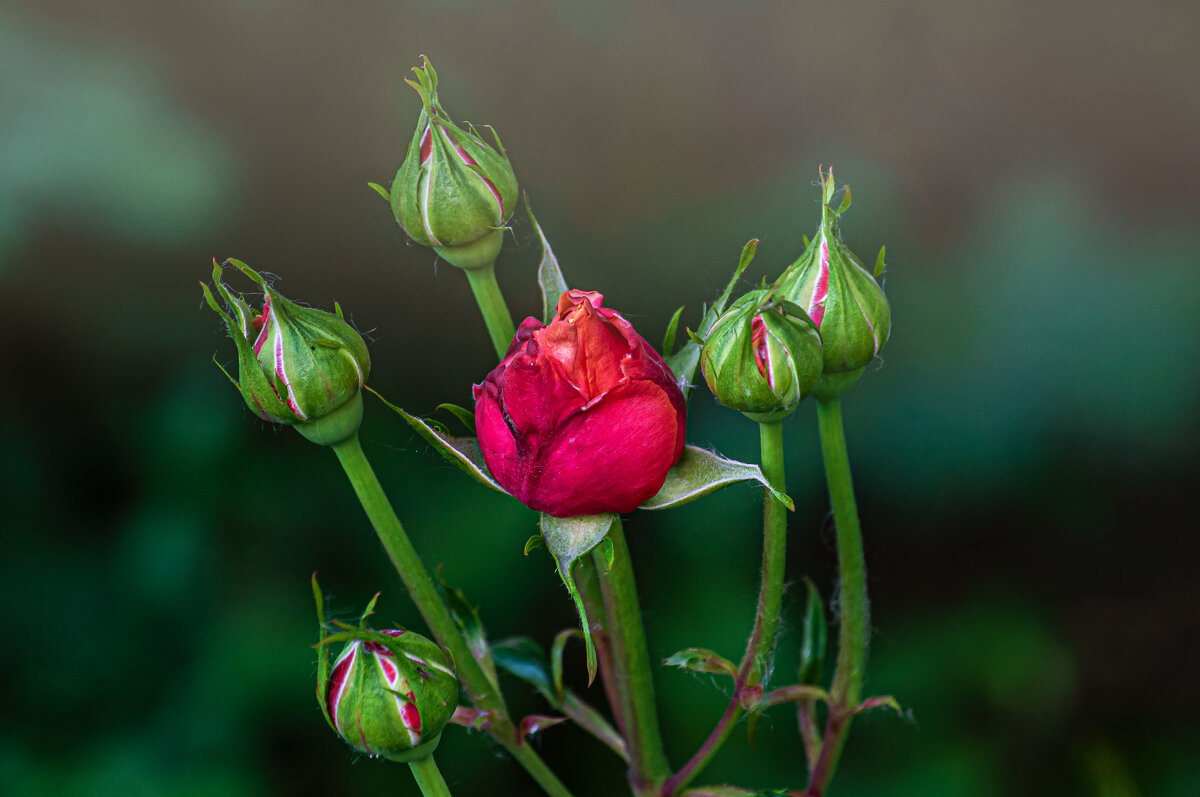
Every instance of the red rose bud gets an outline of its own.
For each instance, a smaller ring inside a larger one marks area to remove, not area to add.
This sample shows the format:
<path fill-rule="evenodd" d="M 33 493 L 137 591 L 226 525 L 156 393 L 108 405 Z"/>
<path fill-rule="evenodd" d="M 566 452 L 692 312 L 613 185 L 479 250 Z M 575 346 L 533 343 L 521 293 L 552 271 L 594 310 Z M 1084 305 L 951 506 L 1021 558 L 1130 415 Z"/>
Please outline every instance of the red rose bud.
<path fill-rule="evenodd" d="M 865 367 L 879 352 L 890 334 L 890 308 L 882 290 L 872 275 L 845 245 L 840 234 L 838 218 L 849 206 L 849 193 L 839 209 L 835 210 L 830 205 L 836 187 L 831 168 L 827 175 L 822 175 L 822 218 L 816 234 L 801 257 L 785 271 L 776 284 L 779 295 L 802 307 L 819 327 L 824 350 L 824 375 L 815 392 L 835 395 L 855 382 Z"/>
<path fill-rule="evenodd" d="M 521 324 L 503 361 L 474 389 L 476 426 L 485 463 L 498 483 L 527 506 L 557 517 L 632 511 L 662 488 L 667 473 L 678 460 L 684 447 L 686 404 L 675 378 L 663 359 L 617 311 L 603 307 L 601 293 L 570 290 L 560 296 L 556 315 L 548 326 L 530 317 Z"/>
<path fill-rule="evenodd" d="M 275 423 L 294 425 L 313 442 L 333 444 L 356 432 L 361 418 L 361 390 L 371 366 L 368 352 L 362 337 L 342 318 L 339 306 L 334 314 L 297 305 L 279 294 L 257 273 L 240 261 L 230 260 L 235 267 L 262 287 L 265 296 L 262 311 L 256 314 L 242 296 L 234 292 L 222 283 L 222 268 L 214 262 L 213 278 L 217 291 L 230 308 L 224 311 L 206 285 L 202 285 L 208 304 L 225 319 L 239 354 L 239 378 L 236 382 L 248 406 L 262 419 Z"/>
<path fill-rule="evenodd" d="M 367 754 L 404 762 L 416 760 L 432 753 L 458 702 L 459 686 L 450 660 L 437 645 L 425 637 L 399 629 L 381 632 L 389 641 L 357 639 L 349 641 L 331 668 L 324 695 L 328 715 L 337 733 L 354 749 Z"/>
<path fill-rule="evenodd" d="M 814 324 L 800 308 L 788 302 L 776 302 L 768 290 L 757 290 L 743 296 L 718 318 L 701 349 L 701 365 L 707 384 L 723 405 L 742 412 L 756 422 L 773 422 L 791 414 L 817 383 L 822 371 L 822 351 L 820 337 Z"/>
<path fill-rule="evenodd" d="M 464 130 L 455 125 L 437 100 L 437 74 L 428 60 L 424 58 L 424 68 L 413 68 L 417 81 L 406 80 L 420 95 L 423 105 L 415 134 L 393 184 L 390 196 L 393 214 L 409 236 L 418 243 L 432 247 L 451 264 L 467 269 L 491 266 L 501 247 L 503 234 L 501 228 L 515 209 L 518 187 L 510 162 L 494 130 L 496 149 L 485 142 L 473 125 Z"/>

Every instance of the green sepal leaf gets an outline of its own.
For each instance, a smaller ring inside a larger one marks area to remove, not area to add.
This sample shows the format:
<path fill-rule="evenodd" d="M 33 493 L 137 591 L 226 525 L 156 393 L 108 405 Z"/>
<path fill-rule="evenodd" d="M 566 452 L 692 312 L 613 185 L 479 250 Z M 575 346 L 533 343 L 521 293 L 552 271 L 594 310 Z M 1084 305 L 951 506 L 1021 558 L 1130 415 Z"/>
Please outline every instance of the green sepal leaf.
<path fill-rule="evenodd" d="M 374 182 L 368 182 L 368 186 L 377 192 L 386 201 L 391 202 L 391 193 L 381 185 Z"/>
<path fill-rule="evenodd" d="M 528 556 L 532 551 L 544 545 L 544 540 L 540 534 L 535 534 L 528 538 L 524 546 L 524 555 Z"/>
<path fill-rule="evenodd" d="M 609 537 L 605 537 L 602 543 L 602 550 L 605 563 L 604 575 L 611 571 L 615 558 L 615 545 Z"/>
<path fill-rule="evenodd" d="M 571 568 L 577 559 L 589 552 L 604 539 L 617 516 L 612 513 L 564 518 L 557 518 L 542 512 L 541 519 L 541 531 L 547 547 L 555 559 L 560 576 L 577 608 L 586 649 L 588 678 L 589 685 L 594 681 L 597 668 L 597 658 L 582 597 L 571 573 Z"/>
<path fill-rule="evenodd" d="M 528 737 L 547 728 L 554 726 L 566 721 L 567 717 L 561 717 L 542 715 L 529 715 L 521 719 L 518 729 L 517 740 L 518 745 L 525 744 Z"/>
<path fill-rule="evenodd" d="M 537 270 L 537 277 L 542 295 L 542 323 L 549 324 L 556 313 L 559 299 L 569 288 L 562 273 L 557 260 L 545 236 L 532 211 L 527 195 L 524 195 L 527 213 L 541 243 L 542 257 Z"/>
<path fill-rule="evenodd" d="M 493 644 L 491 648 L 494 661 L 498 668 L 530 684 L 556 709 L 560 707 L 543 650 L 535 641 L 527 637 L 512 637 Z"/>
<path fill-rule="evenodd" d="M 467 599 L 465 593 L 443 580 L 440 565 L 435 573 L 439 592 L 454 621 L 462 633 L 472 657 L 477 661 L 494 688 L 498 689 L 498 678 L 483 624 L 477 610 Z"/>
<path fill-rule="evenodd" d="M 681 305 L 675 312 L 669 322 L 664 337 L 661 353 L 665 356 L 673 350 L 676 342 L 677 329 L 682 313 L 685 307 Z"/>
<path fill-rule="evenodd" d="M 330 727 L 336 733 L 337 729 L 329 713 L 327 701 L 325 697 L 330 671 L 329 653 L 327 647 L 324 643 L 328 633 L 325 619 L 323 594 L 318 582 L 315 570 L 311 578 L 311 586 L 316 608 L 319 630 L 319 641 L 316 647 L 318 655 L 316 697 L 322 713 Z"/>
<path fill-rule="evenodd" d="M 884 272 L 886 268 L 885 257 L 886 246 L 881 246 L 874 268 L 873 275 L 876 278 L 880 277 Z"/>
<path fill-rule="evenodd" d="M 561 702 L 564 698 L 563 675 L 563 655 L 567 641 L 572 638 L 582 638 L 583 634 L 579 629 L 572 628 L 561 631 L 556 635 L 552 645 L 550 655 L 551 673 L 556 694 Z"/>
<path fill-rule="evenodd" d="M 664 358 L 678 380 L 686 402 L 688 400 L 700 359 L 701 348 L 707 335 L 725 308 L 738 280 L 754 258 L 759 239 L 752 239 L 743 248 L 737 269 L 716 302 L 705 311 L 697 334 L 688 329 L 689 341 L 679 351 L 668 356 L 664 351 Z"/>
<path fill-rule="evenodd" d="M 824 606 L 819 590 L 807 576 L 805 580 L 807 597 L 801 637 L 800 662 L 798 669 L 799 683 L 806 685 L 818 684 L 821 680 L 827 645 L 827 627 Z"/>
<path fill-rule="evenodd" d="M 458 405 L 450 403 L 441 403 L 434 409 L 439 410 L 445 410 L 453 415 L 469 429 L 473 436 L 476 432 L 474 412 Z"/>
<path fill-rule="evenodd" d="M 415 417 L 385 399 L 376 391 L 364 384 L 364 389 L 374 394 L 388 407 L 399 414 L 418 434 L 428 442 L 451 463 L 478 482 L 506 495 L 508 493 L 490 476 L 477 441 L 475 437 L 453 437 L 445 433 L 443 425 L 436 421 Z"/>
<path fill-rule="evenodd" d="M 771 486 L 763 475 L 759 466 L 725 458 L 713 452 L 689 445 L 685 449 L 679 461 L 668 473 L 663 486 L 658 493 L 642 505 L 642 509 L 665 509 L 686 504 L 736 482 L 751 480 L 758 482 L 771 491 L 775 499 L 790 510 L 794 511 L 794 503 L 790 497 Z"/>
<path fill-rule="evenodd" d="M 675 666 L 692 671 L 722 675 L 726 675 L 736 678 L 738 669 L 734 663 L 720 656 L 711 650 L 702 648 L 686 648 L 671 655 L 663 663 L 668 666 Z"/>
<path fill-rule="evenodd" d="M 848 210 L 852 202 L 851 191 L 848 185 L 844 185 L 844 197 L 839 207 L 835 213 L 835 215 L 839 216 L 847 210 Z"/>

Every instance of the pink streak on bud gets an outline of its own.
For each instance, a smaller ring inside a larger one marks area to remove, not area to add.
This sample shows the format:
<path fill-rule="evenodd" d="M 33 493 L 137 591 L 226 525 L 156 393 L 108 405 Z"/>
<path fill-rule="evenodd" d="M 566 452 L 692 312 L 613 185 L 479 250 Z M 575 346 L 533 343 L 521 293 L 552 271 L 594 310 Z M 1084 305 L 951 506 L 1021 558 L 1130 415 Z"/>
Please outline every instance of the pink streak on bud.
<path fill-rule="evenodd" d="M 449 137 L 444 128 L 439 126 L 439 128 L 447 140 L 455 150 L 463 164 L 470 166 L 479 164 L 455 142 Z M 502 220 L 505 215 L 504 203 L 500 194 L 491 180 L 476 172 L 476 176 L 482 180 L 492 194 L 497 203 L 500 213 Z"/>
<path fill-rule="evenodd" d="M 283 384 L 287 393 L 286 404 L 296 417 L 303 421 L 308 421 L 307 416 L 299 407 L 294 392 L 293 386 L 287 376 L 285 368 L 283 346 L 283 335 L 273 306 L 270 311 L 270 322 L 277 330 L 274 348 L 274 355 L 275 373 Z"/>
<path fill-rule="evenodd" d="M 420 155 L 419 165 L 424 166 L 428 162 L 432 155 L 432 145 L 431 128 L 428 126 L 422 136 L 419 147 Z"/>
<path fill-rule="evenodd" d="M 421 729 L 421 720 L 419 711 L 415 703 L 415 695 L 411 690 L 406 693 L 408 700 L 401 705 L 401 719 L 405 726 L 416 735 L 416 740 L 419 741 Z"/>
<path fill-rule="evenodd" d="M 773 376 L 770 366 L 767 343 L 767 330 L 761 314 L 754 317 L 751 323 L 752 333 L 752 347 L 756 365 L 761 375 L 768 380 L 769 385 L 774 389 Z"/>
<path fill-rule="evenodd" d="M 257 325 L 259 329 L 259 334 L 254 344 L 254 352 L 257 358 L 260 354 L 263 346 L 267 338 L 270 326 L 267 317 L 271 310 L 270 294 L 265 297 L 262 314 L 257 318 Z"/>
<path fill-rule="evenodd" d="M 335 664 L 327 684 L 327 701 L 329 714 L 339 732 L 343 731 L 338 718 L 337 708 L 348 685 L 348 677 L 354 666 L 357 657 L 358 645 L 354 644 L 343 654 Z"/>
<path fill-rule="evenodd" d="M 825 304 L 828 294 L 830 259 L 828 241 L 823 239 L 821 246 L 821 257 L 814 291 L 807 310 L 810 317 L 819 329 L 825 312 Z"/>

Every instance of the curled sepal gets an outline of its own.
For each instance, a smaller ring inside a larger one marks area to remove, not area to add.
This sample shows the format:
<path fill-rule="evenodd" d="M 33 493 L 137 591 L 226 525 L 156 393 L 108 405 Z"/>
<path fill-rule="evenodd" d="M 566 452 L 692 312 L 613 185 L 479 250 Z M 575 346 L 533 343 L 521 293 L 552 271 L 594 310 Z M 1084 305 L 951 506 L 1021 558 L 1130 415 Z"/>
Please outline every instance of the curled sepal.
<path fill-rule="evenodd" d="M 485 464 L 476 437 L 455 437 L 450 435 L 431 421 L 414 416 L 385 399 L 376 391 L 368 387 L 367 389 L 379 398 L 381 402 L 401 416 L 417 433 L 429 443 L 447 460 L 479 483 L 505 494 L 508 494 L 491 476 Z"/>
<path fill-rule="evenodd" d="M 550 652 L 551 666 L 551 672 L 556 695 L 561 702 L 564 697 L 563 674 L 563 656 L 567 641 L 572 638 L 582 638 L 582 631 L 572 628 L 561 631 L 556 635 Z"/>
<path fill-rule="evenodd" d="M 465 130 L 454 123 L 438 101 L 437 74 L 428 60 L 423 57 L 423 66 L 414 68 L 415 80 L 406 80 L 420 95 L 423 108 L 405 158 L 391 187 L 390 198 L 394 217 L 414 241 L 434 248 L 451 264 L 468 269 L 491 266 L 502 243 L 502 228 L 513 212 L 518 190 L 516 178 L 505 152 L 493 130 L 494 147 L 486 142 L 471 124 Z"/>
<path fill-rule="evenodd" d="M 567 721 L 567 717 L 562 717 L 543 715 L 528 715 L 520 721 L 518 729 L 518 744 L 521 745 L 526 743 L 528 737 L 545 729 L 561 723 Z"/>
<path fill-rule="evenodd" d="M 569 289 L 555 256 L 542 229 L 534 216 L 526 194 L 525 201 L 527 213 L 541 244 L 541 259 L 537 271 L 537 279 L 542 293 L 542 323 L 549 325 L 557 313 L 559 298 Z"/>
<path fill-rule="evenodd" d="M 830 699 L 828 694 L 825 690 L 818 687 L 806 685 L 789 685 L 774 690 L 764 695 L 748 708 L 747 731 L 751 744 L 753 742 L 756 725 L 763 712 L 774 706 L 791 702 L 809 705 L 817 701 L 822 701 L 828 704 Z"/>
<path fill-rule="evenodd" d="M 224 319 L 238 352 L 239 374 L 236 383 L 248 407 L 264 420 L 311 430 L 321 443 L 337 443 L 356 432 L 361 416 L 355 414 L 355 402 L 369 373 L 371 359 L 361 336 L 343 318 L 339 306 L 334 314 L 294 304 L 273 289 L 262 276 L 237 259 L 226 261 L 262 288 L 265 297 L 261 312 L 255 313 L 242 295 L 224 285 L 222 268 L 214 259 L 212 277 L 217 292 L 226 305 L 224 309 L 207 285 L 201 283 L 206 303 Z"/>
<path fill-rule="evenodd" d="M 322 698 L 335 731 L 355 750 L 401 762 L 417 760 L 432 753 L 457 705 L 459 688 L 451 660 L 435 643 L 419 634 L 396 628 L 380 632 L 365 627 L 365 618 L 359 627 L 338 626 L 345 631 L 324 635 L 320 647 L 343 641 L 345 646 L 329 672 Z"/>
<path fill-rule="evenodd" d="M 541 513 L 541 531 L 547 547 L 555 560 L 559 574 L 577 608 L 586 649 L 588 678 L 589 686 L 594 679 L 597 669 L 597 657 L 582 597 L 571 573 L 571 568 L 578 559 L 592 550 L 604 539 L 616 518 L 615 514 L 609 513 L 561 518 Z"/>
<path fill-rule="evenodd" d="M 700 360 L 701 349 L 704 339 L 725 309 L 733 290 L 741 276 L 754 258 L 759 239 L 752 239 L 743 248 L 737 268 L 716 302 L 704 312 L 697 333 L 688 330 L 690 340 L 677 352 L 668 355 L 664 350 L 664 359 L 678 380 L 686 402 L 690 396 L 690 392 Z"/>
<path fill-rule="evenodd" d="M 735 483 L 743 481 L 757 481 L 769 490 L 777 501 L 794 512 L 794 503 L 790 497 L 773 487 L 763 475 L 759 466 L 730 459 L 691 445 L 685 447 L 680 460 L 668 473 L 664 484 L 657 494 L 641 505 L 642 509 L 665 509 L 683 505 Z"/>
<path fill-rule="evenodd" d="M 798 671 L 799 683 L 807 685 L 820 683 L 826 653 L 827 641 L 827 627 L 823 602 L 819 591 L 814 583 L 805 577 L 807 597 L 802 631 Z"/>
<path fill-rule="evenodd" d="M 692 671 L 737 677 L 737 668 L 732 662 L 707 649 L 701 648 L 687 648 L 674 653 L 663 661 L 664 665 L 675 666 Z"/>
<path fill-rule="evenodd" d="M 890 306 L 875 277 L 883 273 L 883 251 L 876 262 L 874 277 L 842 241 L 839 225 L 841 215 L 849 206 L 849 193 L 836 211 L 831 204 L 836 188 L 832 169 L 821 174 L 822 216 L 816 233 L 799 259 L 788 268 L 773 286 L 781 296 L 801 306 L 820 329 L 823 346 L 824 369 L 822 379 L 815 391 L 818 397 L 830 397 L 843 391 L 856 381 L 863 368 L 878 355 L 890 334 Z"/>
<path fill-rule="evenodd" d="M 324 610 L 324 597 L 318 582 L 315 570 L 311 578 L 311 586 L 316 607 L 319 631 L 319 641 L 316 647 L 318 656 L 317 665 L 317 682 L 316 693 L 317 701 L 327 722 L 332 730 L 337 730 L 329 711 L 328 703 L 325 698 L 329 678 L 330 666 L 328 649 L 324 642 L 328 634 Z"/>
<path fill-rule="evenodd" d="M 855 709 L 853 713 L 856 714 L 878 708 L 888 708 L 894 711 L 899 715 L 903 716 L 904 712 L 898 701 L 893 696 L 887 695 L 868 698 L 862 701 Z"/>

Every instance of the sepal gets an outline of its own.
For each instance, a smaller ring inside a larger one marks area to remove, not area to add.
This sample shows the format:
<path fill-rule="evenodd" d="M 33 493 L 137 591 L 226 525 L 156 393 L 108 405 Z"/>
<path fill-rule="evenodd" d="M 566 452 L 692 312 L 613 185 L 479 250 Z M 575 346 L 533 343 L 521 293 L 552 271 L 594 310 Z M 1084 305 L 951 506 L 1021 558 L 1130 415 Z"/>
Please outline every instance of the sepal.
<path fill-rule="evenodd" d="M 679 462 L 668 472 L 664 485 L 656 495 L 644 503 L 640 508 L 652 510 L 672 508 L 686 504 L 735 483 L 743 481 L 757 481 L 770 491 L 775 499 L 790 510 L 794 511 L 795 507 L 791 498 L 771 485 L 764 476 L 759 466 L 726 458 L 716 453 L 690 445 L 685 447 Z"/>

